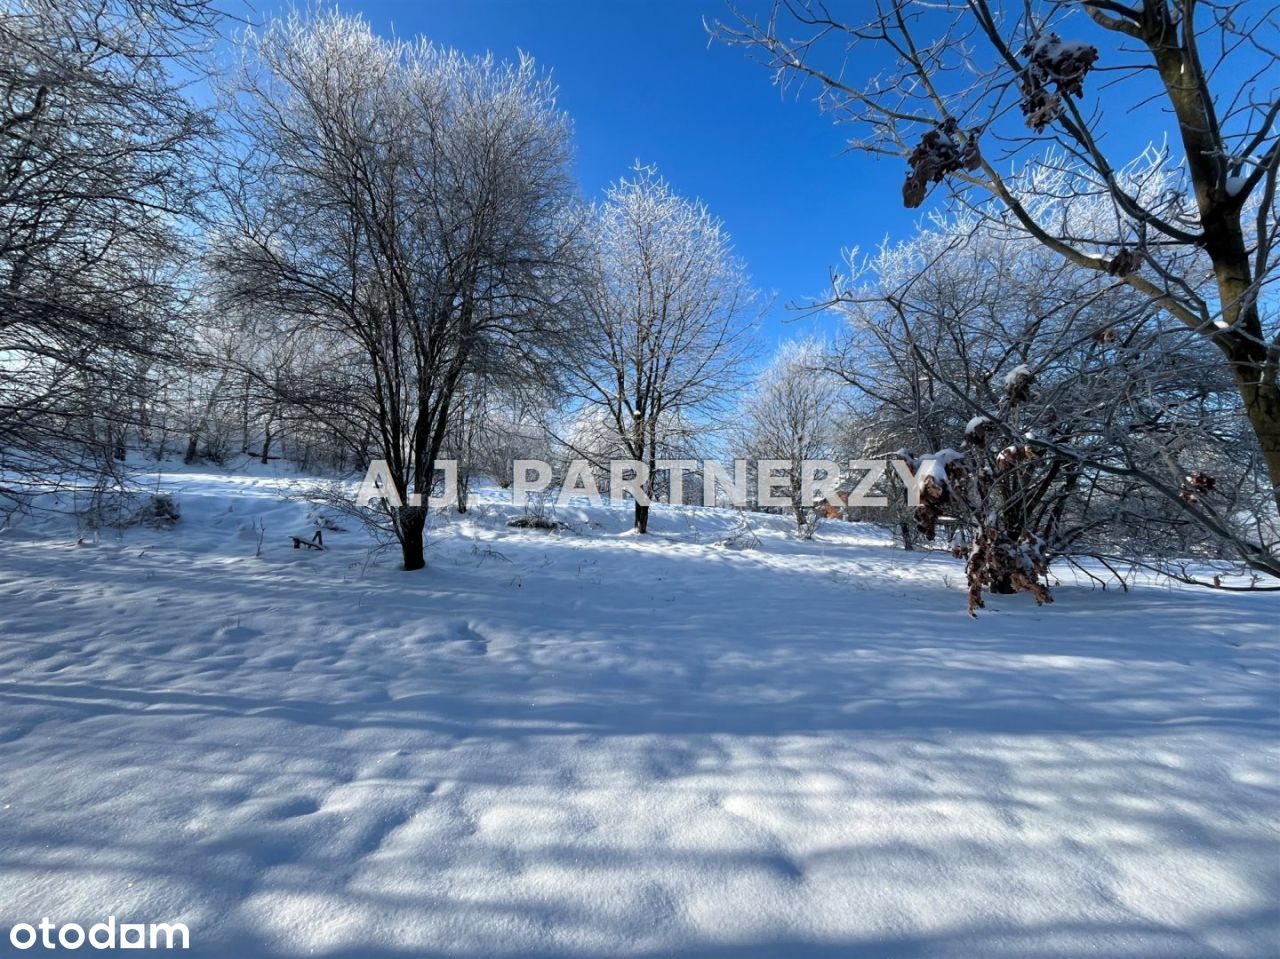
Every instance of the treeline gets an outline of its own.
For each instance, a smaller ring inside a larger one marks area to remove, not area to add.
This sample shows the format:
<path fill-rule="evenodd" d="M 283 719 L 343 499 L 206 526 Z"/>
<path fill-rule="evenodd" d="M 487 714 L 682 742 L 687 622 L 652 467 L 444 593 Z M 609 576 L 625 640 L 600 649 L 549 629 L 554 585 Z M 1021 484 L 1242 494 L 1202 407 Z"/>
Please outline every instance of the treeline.
<path fill-rule="evenodd" d="M 984 2 L 968 12 L 999 56 L 982 70 L 987 99 L 968 86 L 945 92 L 955 66 L 942 19 L 889 19 L 872 32 L 818 17 L 819 34 L 909 39 L 929 56 L 902 64 L 895 92 L 849 87 L 832 65 L 749 20 L 718 33 L 765 52 L 779 68 L 825 85 L 828 103 L 871 131 L 867 145 L 905 158 L 909 206 L 935 188 L 951 191 L 951 213 L 926 221 L 913 239 L 852 260 L 829 300 L 830 338 L 790 345 L 762 366 L 753 327 L 764 307 L 718 218 L 645 166 L 627 172 L 595 203 L 584 198 L 571 173 L 572 131 L 549 74 L 527 57 L 513 63 L 375 35 L 362 19 L 335 12 L 296 13 L 237 30 L 203 0 L 31 0 L 0 14 L 0 499 L 13 511 L 53 485 L 120 484 L 129 453 L 212 461 L 288 459 L 306 470 L 345 475 L 383 459 L 402 504 L 380 516 L 409 570 L 423 567 L 426 506 L 442 457 L 461 461 L 460 511 L 473 475 L 508 483 L 515 458 L 656 462 L 714 455 L 788 460 L 797 533 L 811 536 L 821 509 L 799 471 L 800 460 L 897 456 L 918 476 L 919 505 L 891 486 L 888 518 L 907 548 L 942 539 L 968 561 L 971 609 L 990 591 L 1028 590 L 1046 600 L 1049 563 L 1089 556 L 1113 566 L 1138 560 L 1208 583 L 1177 560 L 1218 561 L 1277 576 L 1276 337 L 1269 334 L 1278 145 L 1253 72 L 1242 73 L 1230 117 L 1215 118 L 1216 167 L 1203 164 L 1177 83 L 1166 92 L 1188 145 L 1184 163 L 1161 151 L 1118 165 L 1104 158 L 1079 101 L 1098 49 L 1047 41 L 1064 10 L 1053 3 L 996 17 Z M 1067 151 L 1033 153 L 1012 176 L 982 149 L 1010 119 L 1002 101 L 1027 104 L 1010 156 L 1057 138 Z M 1155 30 L 1156 2 L 1101 24 L 1145 39 L 1160 77 L 1175 57 Z M 211 70 L 222 42 L 235 49 L 233 67 Z M 1165 25 L 1193 46 L 1198 24 Z M 647 529 L 648 508 L 635 505 L 636 529 Z M 1237 32 L 1245 19 L 1203 27 Z M 941 28 L 933 47 L 913 41 Z"/>

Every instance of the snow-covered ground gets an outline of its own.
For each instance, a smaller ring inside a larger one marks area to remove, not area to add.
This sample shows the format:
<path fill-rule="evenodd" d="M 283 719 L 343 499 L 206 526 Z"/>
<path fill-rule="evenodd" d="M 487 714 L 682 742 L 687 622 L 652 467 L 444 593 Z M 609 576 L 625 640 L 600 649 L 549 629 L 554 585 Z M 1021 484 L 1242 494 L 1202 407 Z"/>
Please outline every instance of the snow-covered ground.
<path fill-rule="evenodd" d="M 137 529 L 78 545 L 65 532 L 35 524 L 0 532 L 0 955 L 14 922 L 183 921 L 191 928 L 192 953 L 212 957 L 710 957 L 740 959 L 932 957 L 1274 957 L 1280 954 L 1280 599 L 1149 585 L 1127 593 L 1064 583 L 1043 610 L 1025 596 L 994 598 L 976 621 L 966 617 L 961 564 L 945 556 L 900 553 L 873 528 L 826 522 L 812 544 L 789 540 L 784 521 L 761 521 L 759 550 L 735 551 L 716 545 L 736 522 L 731 512 L 657 508 L 651 537 L 628 535 L 625 510 L 572 509 L 573 533 L 507 530 L 512 508 L 488 493 L 467 517 L 435 517 L 426 573 L 401 574 L 391 553 L 371 565 L 362 532 L 328 533 L 326 553 L 292 549 L 287 536 L 307 529 L 305 504 L 281 500 L 287 478 L 190 471 L 165 475 L 184 515 L 173 531 Z"/>

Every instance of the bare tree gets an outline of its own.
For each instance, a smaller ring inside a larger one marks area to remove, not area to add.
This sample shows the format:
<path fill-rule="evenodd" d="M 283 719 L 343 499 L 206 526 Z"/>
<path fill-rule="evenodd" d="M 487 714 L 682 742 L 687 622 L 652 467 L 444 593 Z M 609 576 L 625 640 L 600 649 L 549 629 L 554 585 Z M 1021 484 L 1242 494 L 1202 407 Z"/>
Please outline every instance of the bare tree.
<path fill-rule="evenodd" d="M 504 385 L 472 376 L 467 383 L 460 415 L 451 426 L 447 449 L 457 461 L 457 499 L 459 512 L 465 512 L 472 478 L 482 477 L 496 483 L 504 490 L 514 483 L 514 461 L 521 459 L 552 460 L 552 432 L 549 419 L 563 398 L 550 389 L 533 389 L 538 383 Z"/>
<path fill-rule="evenodd" d="M 1055 558 L 1145 559 L 1171 571 L 1169 557 L 1225 560 L 1280 574 L 1280 529 L 1266 519 L 1271 495 L 1236 387 L 1208 344 L 1132 288 L 1066 261 L 1017 230 L 968 214 L 935 224 L 904 243 L 883 248 L 863 266 L 858 283 L 837 298 L 851 325 L 832 366 L 871 401 L 867 410 L 881 451 L 903 448 L 913 461 L 949 449 L 960 453 L 937 470 L 936 483 L 915 514 L 929 540 L 944 515 L 965 551 L 982 541 L 988 560 L 999 552 L 1044 567 Z M 1069 203 L 1063 222 L 1078 223 L 1092 211 L 1105 216 L 1100 203 L 1078 199 Z M 1012 589 L 1011 566 L 982 585 L 1000 593 Z"/>
<path fill-rule="evenodd" d="M 788 487 L 792 513 L 800 536 L 809 539 L 814 529 L 815 506 L 808 479 L 831 480 L 832 488 L 840 483 L 838 473 L 828 477 L 805 477 L 801 466 L 805 461 L 834 460 L 839 456 L 842 383 L 827 370 L 825 345 L 817 341 L 807 340 L 784 344 L 747 394 L 736 419 L 736 449 L 750 461 L 773 460 L 789 464 L 778 474 Z"/>
<path fill-rule="evenodd" d="M 729 235 L 703 204 L 678 197 L 652 167 L 637 167 L 633 177 L 616 182 L 594 211 L 598 279 L 587 296 L 588 344 L 576 359 L 579 398 L 598 413 L 590 419 L 603 423 L 627 457 L 647 467 L 642 487 L 652 499 L 657 460 L 709 425 L 710 418 L 722 409 L 748 355 L 749 316 L 756 299 L 743 266 L 733 254 Z M 635 502 L 635 529 L 643 534 L 647 528 L 649 506 Z"/>
<path fill-rule="evenodd" d="M 842 19 L 820 0 L 778 0 L 764 21 L 743 14 L 712 28 L 721 38 L 760 53 L 779 81 L 816 81 L 823 107 L 858 130 L 855 147 L 906 160 L 905 204 L 918 207 L 934 184 L 943 183 L 954 201 L 988 217 L 1002 218 L 1077 267 L 1114 277 L 1212 345 L 1235 386 L 1268 472 L 1274 503 L 1280 504 L 1280 334 L 1259 304 L 1276 274 L 1277 176 L 1280 171 L 1280 103 L 1273 85 L 1277 60 L 1277 13 L 1273 5 L 1189 0 L 1057 0 L 1033 3 L 993 0 L 877 0 Z M 1176 124 L 1183 180 L 1173 189 L 1142 195 L 1122 173 L 1127 158 L 1110 156 L 1103 147 L 1106 122 L 1159 106 Z M 1088 233 L 1075 233 L 1053 218 L 1055 190 L 1105 198 L 1113 213 Z M 859 64 L 882 61 L 892 58 L 888 72 L 859 77 Z M 1196 280 L 1202 259 L 1207 261 L 1213 280 L 1207 289 Z M 1022 177 L 1007 174 L 1013 160 L 1022 162 Z M 1106 69 L 1105 88 L 1091 73 Z"/>
<path fill-rule="evenodd" d="M 187 444 L 184 460 L 189 463 L 204 456 L 221 462 L 234 452 L 255 456 L 264 464 L 282 453 L 290 441 L 306 443 L 315 438 L 317 424 L 309 422 L 306 409 L 293 406 L 291 396 L 307 394 L 308 385 L 319 381 L 335 356 L 343 353 L 343 344 L 331 334 L 326 336 L 315 330 L 304 332 L 274 312 L 241 299 L 209 314 L 191 330 L 193 345 L 186 358 L 186 373 L 193 381 L 193 394 L 183 409 Z M 204 282 L 216 288 L 220 278 L 208 275 Z M 330 459 L 340 450 L 326 449 Z"/>
<path fill-rule="evenodd" d="M 333 337 L 335 351 L 307 382 L 291 384 L 287 401 L 330 427 L 353 450 L 369 449 L 388 464 L 397 504 L 384 501 L 407 571 L 425 566 L 423 532 L 436 467 L 465 378 L 513 370 L 528 378 L 547 376 L 568 349 L 574 330 L 579 221 L 569 170 L 570 124 L 556 106 L 553 87 L 528 58 L 510 65 L 434 47 L 379 39 L 362 20 L 334 13 L 310 19 L 296 13 L 246 37 L 243 68 L 225 100 L 242 152 L 225 190 L 233 216 L 215 258 L 231 296 L 274 309 L 298 330 L 317 330 Z"/>
<path fill-rule="evenodd" d="M 190 104 L 175 76 L 192 73 L 218 19 L 210 5 L 200 0 L 30 0 L 0 9 L 0 352 L 0 445 L 7 470 L 49 482 L 63 469 L 83 474 L 122 460 L 128 431 L 142 427 L 154 387 L 155 363 L 175 352 L 176 321 L 187 294 L 180 258 L 183 229 L 196 213 L 201 188 L 200 161 L 210 127 L 207 115 Z"/>

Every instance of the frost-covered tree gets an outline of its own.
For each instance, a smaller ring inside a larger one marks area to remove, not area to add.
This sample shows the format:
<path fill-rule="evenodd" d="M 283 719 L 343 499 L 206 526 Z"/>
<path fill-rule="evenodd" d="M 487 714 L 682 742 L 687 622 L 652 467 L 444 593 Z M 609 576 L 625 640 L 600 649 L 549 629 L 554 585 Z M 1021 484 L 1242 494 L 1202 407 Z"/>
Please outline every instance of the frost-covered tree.
<path fill-rule="evenodd" d="M 334 13 L 311 17 L 295 13 L 245 37 L 243 63 L 224 96 L 237 154 L 224 191 L 230 213 L 215 260 L 230 298 L 274 311 L 297 328 L 333 337 L 334 351 L 286 398 L 344 439 L 351 449 L 386 461 L 399 505 L 386 507 L 407 570 L 424 567 L 423 531 L 436 469 L 467 376 L 544 376 L 568 350 L 576 327 L 577 252 L 580 220 L 569 171 L 570 123 L 555 101 L 555 89 L 529 58 L 503 63 L 432 46 L 378 38 L 363 20 Z"/>
<path fill-rule="evenodd" d="M 652 167 L 637 167 L 633 176 L 616 182 L 593 211 L 596 276 L 587 296 L 587 344 L 575 358 L 578 398 L 597 414 L 589 418 L 603 426 L 626 458 L 646 465 L 650 474 L 644 488 L 653 496 L 657 461 L 670 451 L 691 447 L 695 433 L 706 430 L 725 407 L 750 350 L 749 328 L 756 297 L 742 264 L 734 254 L 728 233 L 702 202 L 682 199 Z M 635 503 L 635 528 L 643 534 L 647 527 L 649 506 Z"/>
<path fill-rule="evenodd" d="M 370 456 L 368 439 L 347 450 L 338 438 L 325 434 L 325 424 L 311 420 L 307 410 L 318 402 L 310 395 L 320 383 L 331 383 L 333 358 L 344 353 L 343 341 L 319 329 L 304 329 L 269 310 L 240 299 L 215 310 L 191 331 L 194 342 L 185 374 L 192 382 L 191 397 L 179 405 L 186 442 L 184 458 L 188 463 L 204 457 L 221 463 L 234 454 L 257 457 L 263 464 L 280 455 L 305 465 L 348 466 L 353 453 L 356 466 L 366 465 Z M 354 433 L 369 438 L 372 425 L 366 420 L 363 429 Z M 350 419 L 358 419 L 358 405 L 351 404 Z M 216 288 L 216 276 L 208 281 Z"/>
<path fill-rule="evenodd" d="M 971 0 L 936 3 L 896 0 L 834 5 L 818 0 L 778 0 L 764 19 L 742 14 L 715 29 L 721 37 L 761 55 L 780 81 L 815 82 L 823 107 L 856 130 L 854 146 L 875 154 L 898 156 L 905 162 L 904 204 L 916 208 L 939 183 L 953 208 L 965 207 L 1006 224 L 1074 266 L 1113 279 L 1202 339 L 1241 398 L 1227 413 L 1245 419 L 1266 467 L 1273 504 L 1280 505 L 1280 334 L 1266 300 L 1277 273 L 1277 180 L 1280 173 L 1280 100 L 1275 95 L 1277 12 L 1272 4 L 1241 2 L 1199 3 L 1176 0 Z M 1171 164 L 1156 164 L 1153 175 L 1162 180 L 1171 165 L 1181 176 L 1165 190 L 1147 190 L 1122 172 L 1128 159 L 1108 153 L 1106 131 L 1136 115 L 1155 118 L 1171 132 Z M 1106 203 L 1111 215 L 1085 224 L 1060 219 L 1059 199 L 1091 196 Z"/>
<path fill-rule="evenodd" d="M 1268 479 L 1234 385 L 1204 339 L 1184 329 L 1143 295 L 1115 279 L 1076 266 L 993 219 L 966 216 L 936 223 L 911 240 L 881 249 L 837 298 L 850 323 L 832 364 L 862 395 L 869 432 L 881 453 L 902 449 L 916 467 L 926 454 L 954 450 L 931 460 L 932 486 L 921 480 L 922 501 L 916 516 L 930 540 L 944 520 L 967 552 L 986 550 L 975 572 L 991 571 L 993 558 L 1011 561 L 980 585 L 1000 592 L 1010 589 L 1013 558 L 1044 568 L 1054 557 L 1097 556 L 1105 561 L 1196 556 L 1245 564 L 1260 572 L 1280 573 L 1280 535 L 1274 522 Z M 1099 203 L 1081 199 L 1065 204 L 1064 218 L 1082 224 L 1107 210 Z"/>
<path fill-rule="evenodd" d="M 550 420 L 562 398 L 544 381 L 504 383 L 472 374 L 466 379 L 460 392 L 457 412 L 452 421 L 446 443 L 446 454 L 457 461 L 457 504 L 459 512 L 466 512 L 472 479 L 487 478 L 506 490 L 514 482 L 514 461 L 521 459 L 552 460 L 553 437 Z"/>
<path fill-rule="evenodd" d="M 807 539 L 813 534 L 815 513 L 810 480 L 823 478 L 803 475 L 802 462 L 823 460 L 836 461 L 841 455 L 844 383 L 831 373 L 826 362 L 826 347 L 815 339 L 785 343 L 746 393 L 742 406 L 735 419 L 735 449 L 749 461 L 773 460 L 789 464 L 776 472 L 779 487 L 785 487 L 799 536 Z M 828 477 L 838 486 L 838 474 Z"/>
<path fill-rule="evenodd" d="M 123 457 L 126 438 L 145 430 L 158 387 L 157 365 L 176 351 L 176 323 L 187 294 L 182 266 L 191 218 L 196 214 L 202 181 L 200 165 L 210 121 L 185 96 L 180 76 L 190 76 L 218 20 L 211 4 L 198 0 L 27 0 L 0 6 L 0 361 L 0 454 L 6 474 L 49 481 L 64 468 L 83 475 Z M 19 491 L 5 483 L 0 498 Z"/>
<path fill-rule="evenodd" d="M 533 459 L 552 462 L 554 439 L 549 422 L 554 411 L 550 404 L 538 404 L 522 398 L 509 398 L 486 407 L 478 423 L 471 452 L 472 472 L 491 480 L 505 490 L 514 482 L 514 462 L 520 459 Z"/>

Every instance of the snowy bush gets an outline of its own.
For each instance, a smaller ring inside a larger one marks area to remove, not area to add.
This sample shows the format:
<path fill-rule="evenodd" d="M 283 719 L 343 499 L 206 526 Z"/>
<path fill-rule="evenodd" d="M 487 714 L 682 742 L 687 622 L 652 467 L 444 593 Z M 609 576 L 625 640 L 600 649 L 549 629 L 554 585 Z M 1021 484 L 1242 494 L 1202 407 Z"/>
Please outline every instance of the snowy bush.
<path fill-rule="evenodd" d="M 181 519 L 180 510 L 176 500 L 168 493 L 145 493 L 123 490 L 104 490 L 94 494 L 91 505 L 79 513 L 81 521 L 88 529 L 112 529 L 119 530 L 138 527 L 169 529 Z"/>
<path fill-rule="evenodd" d="M 346 528 L 339 523 L 330 513 L 322 509 L 318 508 L 308 512 L 308 521 L 318 529 L 333 532 L 345 532 Z"/>
<path fill-rule="evenodd" d="M 727 537 L 719 541 L 716 545 L 722 548 L 738 551 L 754 550 L 760 547 L 759 539 L 753 528 L 747 515 L 744 511 L 739 511 L 737 525 L 732 529 Z"/>
<path fill-rule="evenodd" d="M 529 494 L 525 504 L 523 515 L 510 518 L 506 524 L 512 528 L 542 530 L 556 532 L 572 529 L 569 524 L 555 518 L 553 503 L 550 491 L 545 490 Z"/>

